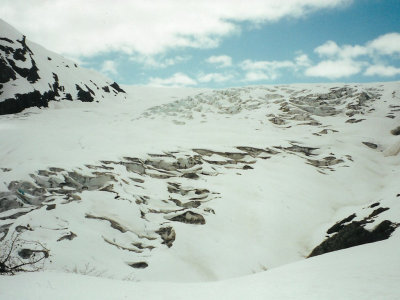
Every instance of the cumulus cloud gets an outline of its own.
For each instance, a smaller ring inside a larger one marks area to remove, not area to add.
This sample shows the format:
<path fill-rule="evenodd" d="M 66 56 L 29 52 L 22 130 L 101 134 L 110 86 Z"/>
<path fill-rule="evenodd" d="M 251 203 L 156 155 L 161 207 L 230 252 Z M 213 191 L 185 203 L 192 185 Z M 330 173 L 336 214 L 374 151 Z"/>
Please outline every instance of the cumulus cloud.
<path fill-rule="evenodd" d="M 218 56 L 212 56 L 206 59 L 206 63 L 207 62 L 211 64 L 215 64 L 219 66 L 220 67 L 227 67 L 232 66 L 232 58 L 229 56 L 225 55 L 222 55 Z"/>
<path fill-rule="evenodd" d="M 171 76 L 171 77 L 167 78 L 151 77 L 148 83 L 149 86 L 166 87 L 179 87 L 192 86 L 197 84 L 197 82 L 196 81 L 185 74 L 180 72 L 178 72 Z"/>
<path fill-rule="evenodd" d="M 101 72 L 107 75 L 115 75 L 119 72 L 117 72 L 117 67 L 115 62 L 111 60 L 107 60 L 105 61 L 104 61 L 101 67 Z"/>
<path fill-rule="evenodd" d="M 378 76 L 389 77 L 393 76 L 398 75 L 400 74 L 400 68 L 392 67 L 394 66 L 376 65 L 372 65 L 367 68 L 364 74 L 364 75 L 369 76 L 373 76 L 377 75 Z"/>
<path fill-rule="evenodd" d="M 316 52 L 319 56 L 324 57 L 339 57 L 345 59 L 355 58 L 364 55 L 368 54 L 369 52 L 368 48 L 363 46 L 357 45 L 353 46 L 349 45 L 345 45 L 341 47 L 340 47 L 333 41 L 328 41 L 322 45 L 315 48 L 314 52 Z"/>
<path fill-rule="evenodd" d="M 305 76 L 323 77 L 331 79 L 335 79 L 343 77 L 347 77 L 358 74 L 365 70 L 363 74 L 367 76 L 383 76 L 388 77 L 398 75 L 400 69 L 395 67 L 380 63 L 371 65 L 371 61 L 383 61 L 391 55 L 393 56 L 400 53 L 400 33 L 389 33 L 380 36 L 373 40 L 368 42 L 363 45 L 345 45 L 339 46 L 335 41 L 328 41 L 313 50 L 323 60 L 318 63 L 305 69 Z"/>
<path fill-rule="evenodd" d="M 369 43 L 368 44 L 368 48 L 372 49 L 381 54 L 385 55 L 400 54 L 400 33 L 389 33 L 381 36 L 374 40 Z"/>
<path fill-rule="evenodd" d="M 277 77 L 275 76 L 270 76 L 265 73 L 266 72 L 261 71 L 257 70 L 259 71 L 250 71 L 245 74 L 245 78 L 242 80 L 250 82 L 253 81 L 258 81 L 274 79 L 270 77 Z"/>
<path fill-rule="evenodd" d="M 280 69 L 292 69 L 296 67 L 296 65 L 294 62 L 286 60 L 284 61 L 255 61 L 248 59 L 241 62 L 240 66 L 242 70 L 246 71 L 244 81 L 254 81 L 269 80 L 273 80 L 277 78 L 280 74 Z"/>
<path fill-rule="evenodd" d="M 340 49 L 338 45 L 333 41 L 328 41 L 314 49 L 314 53 L 315 52 L 320 56 L 334 56 L 340 52 Z"/>
<path fill-rule="evenodd" d="M 299 67 L 307 67 L 311 65 L 311 61 L 308 56 L 309 55 L 303 54 L 301 54 L 296 57 L 295 58 L 295 64 Z"/>
<path fill-rule="evenodd" d="M 122 51 L 129 54 L 138 53 L 149 55 L 163 52 L 171 48 L 184 47 L 207 48 L 218 46 L 222 38 L 240 31 L 240 22 L 246 21 L 252 24 L 258 24 L 269 21 L 277 21 L 285 17 L 301 17 L 310 12 L 347 5 L 352 0 L 332 0 L 328 1 L 312 0 L 282 0 L 278 2 L 274 0 L 254 0 L 250 3 L 239 0 L 185 0 L 159 0 L 145 1 L 141 0 L 127 1 L 95 0 L 82 1 L 78 0 L 34 0 L 30 1 L 22 0 L 2 0 L 0 16 L 15 26 L 33 40 L 52 50 L 68 56 L 90 56 L 110 51 Z"/>
<path fill-rule="evenodd" d="M 210 82 L 215 82 L 219 83 L 221 82 L 225 82 L 232 79 L 234 77 L 233 74 L 229 74 L 213 73 L 210 73 L 206 74 L 200 74 L 198 77 L 198 81 L 201 82 L 205 83 Z"/>
<path fill-rule="evenodd" d="M 325 60 L 320 62 L 316 65 L 309 68 L 305 70 L 305 75 L 309 76 L 320 77 L 325 77 L 331 79 L 337 79 L 343 77 L 348 77 L 352 75 L 358 74 L 361 70 L 362 64 L 351 60 Z"/>

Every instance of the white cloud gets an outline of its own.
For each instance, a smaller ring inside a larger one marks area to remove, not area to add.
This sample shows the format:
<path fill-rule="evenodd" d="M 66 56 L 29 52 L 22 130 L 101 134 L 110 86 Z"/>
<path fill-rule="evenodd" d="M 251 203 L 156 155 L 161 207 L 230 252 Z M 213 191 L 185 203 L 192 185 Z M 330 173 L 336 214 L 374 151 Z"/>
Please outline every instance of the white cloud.
<path fill-rule="evenodd" d="M 200 74 L 198 77 L 198 81 L 201 82 L 205 83 L 210 82 L 216 82 L 220 83 L 221 82 L 225 82 L 232 79 L 234 77 L 233 74 L 229 74 L 213 73 L 210 73 L 206 74 Z"/>
<path fill-rule="evenodd" d="M 274 79 L 262 71 L 250 71 L 245 74 L 245 78 L 242 80 L 247 81 L 256 81 L 267 80 Z"/>
<path fill-rule="evenodd" d="M 314 52 L 318 54 L 323 60 L 317 64 L 306 69 L 305 76 L 323 77 L 333 79 L 344 77 L 348 77 L 362 72 L 365 67 L 367 67 L 363 74 L 367 76 L 386 76 L 386 77 L 398 75 L 400 69 L 392 66 L 386 66 L 383 62 L 387 59 L 387 55 L 392 55 L 400 54 L 400 33 L 389 33 L 380 36 L 373 40 L 368 42 L 363 45 L 347 45 L 339 46 L 335 41 L 328 41 L 314 49 Z M 379 64 L 371 65 L 371 60 L 380 62 Z"/>
<path fill-rule="evenodd" d="M 316 48 L 315 48 L 314 52 L 316 52 L 319 56 L 324 57 L 334 58 L 335 57 L 339 57 L 343 59 L 349 59 L 358 57 L 364 55 L 368 54 L 369 51 L 367 47 L 362 46 L 358 45 L 353 46 L 349 45 L 345 45 L 341 47 L 340 47 L 333 41 L 327 41 L 327 42 L 320 46 Z"/>
<path fill-rule="evenodd" d="M 115 75 L 119 72 L 117 72 L 117 67 L 115 62 L 111 60 L 108 60 L 104 61 L 101 68 L 101 72 L 107 75 L 108 74 Z"/>
<path fill-rule="evenodd" d="M 400 54 L 400 33 L 390 33 L 383 35 L 368 43 L 368 47 L 376 51 L 381 54 L 388 55 L 397 54 L 395 53 Z"/>
<path fill-rule="evenodd" d="M 212 56 L 207 59 L 206 58 L 206 62 L 213 64 L 217 64 L 220 67 L 227 67 L 232 66 L 232 58 L 229 56 L 225 55 L 221 55 L 219 56 Z"/>
<path fill-rule="evenodd" d="M 170 58 L 158 58 L 157 56 L 145 55 L 135 55 L 137 56 L 132 56 L 131 55 L 130 60 L 138 63 L 150 68 L 164 68 L 175 65 L 175 64 L 190 60 L 192 58 L 189 56 L 177 56 Z"/>
<path fill-rule="evenodd" d="M 197 84 L 197 82 L 193 79 L 186 75 L 186 74 L 178 72 L 171 76 L 171 77 L 167 78 L 151 77 L 148 84 L 149 86 L 166 87 L 176 87 L 193 86 Z"/>
<path fill-rule="evenodd" d="M 315 52 L 320 56 L 333 56 L 337 55 L 340 51 L 340 49 L 338 45 L 333 41 L 328 41 L 314 49 L 314 53 Z"/>
<path fill-rule="evenodd" d="M 241 62 L 240 66 L 242 70 L 247 71 L 245 76 L 244 81 L 252 81 L 269 80 L 273 80 L 280 76 L 280 69 L 293 69 L 297 66 L 294 62 L 286 60 L 284 61 L 255 61 L 248 59 Z"/>
<path fill-rule="evenodd" d="M 274 0 L 254 0 L 250 3 L 242 0 L 185 0 L 158 0 L 146 1 L 142 0 L 122 1 L 98 0 L 57 0 L 37 1 L 15 0 L 2 0 L 1 7 L 1 17 L 15 26 L 32 40 L 37 42 L 54 51 L 71 56 L 89 56 L 110 51 L 122 51 L 129 54 L 138 53 L 149 55 L 163 52 L 168 49 L 180 47 L 208 48 L 218 46 L 222 38 L 240 31 L 240 26 L 238 22 L 245 21 L 253 24 L 279 20 L 285 17 L 300 17 L 317 10 L 345 6 L 352 0 L 332 0 L 328 1 L 312 0 L 282 0 L 278 2 Z"/>
<path fill-rule="evenodd" d="M 307 67 L 311 65 L 311 61 L 307 55 L 305 54 L 301 54 L 296 57 L 295 58 L 295 62 L 297 66 L 302 67 Z"/>
<path fill-rule="evenodd" d="M 368 76 L 372 76 L 376 75 L 380 76 L 389 77 L 393 76 L 398 75 L 400 74 L 400 68 L 397 68 L 392 66 L 376 65 L 372 65 L 367 68 L 364 74 L 364 75 Z"/>
<path fill-rule="evenodd" d="M 307 76 L 319 77 L 323 77 L 331 79 L 335 79 L 343 77 L 348 77 L 356 74 L 361 71 L 362 63 L 351 60 L 325 60 L 320 62 L 316 65 L 306 69 L 305 74 Z"/>

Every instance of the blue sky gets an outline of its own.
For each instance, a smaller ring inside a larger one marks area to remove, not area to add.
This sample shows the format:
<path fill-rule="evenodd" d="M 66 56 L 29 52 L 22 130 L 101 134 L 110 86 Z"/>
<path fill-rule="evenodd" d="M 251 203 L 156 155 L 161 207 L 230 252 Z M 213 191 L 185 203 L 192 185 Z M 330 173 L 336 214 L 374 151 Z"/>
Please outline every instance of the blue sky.
<path fill-rule="evenodd" d="M 113 1 L 103 0 L 87 1 L 83 4 L 76 0 L 31 1 L 27 4 L 22 0 L 6 1 L 3 18 L 32 39 L 52 50 L 79 61 L 82 65 L 99 71 L 120 83 L 142 85 L 208 87 L 217 88 L 255 84 L 334 82 L 364 82 L 400 80 L 400 0 L 332 0 L 328 1 L 310 0 L 283 0 L 279 1 L 257 0 L 238 1 L 232 0 L 197 1 L 193 0 Z M 21 9 L 25 9 L 26 19 L 17 18 Z"/>

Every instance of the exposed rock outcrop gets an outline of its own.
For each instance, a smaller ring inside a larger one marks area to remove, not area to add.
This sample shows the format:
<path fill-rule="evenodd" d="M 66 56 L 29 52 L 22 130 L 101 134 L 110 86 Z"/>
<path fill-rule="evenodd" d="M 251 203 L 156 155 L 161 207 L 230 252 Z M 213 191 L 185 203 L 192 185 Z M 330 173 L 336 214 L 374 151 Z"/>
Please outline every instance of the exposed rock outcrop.
<path fill-rule="evenodd" d="M 2 20 L 0 20 L 0 115 L 18 113 L 29 107 L 48 107 L 49 101 L 70 100 L 78 100 L 86 102 L 91 102 L 96 100 L 100 100 L 106 96 L 110 97 L 111 91 L 113 96 L 123 99 L 125 93 L 116 82 L 111 82 L 99 75 L 81 68 L 72 62 L 45 49 L 28 41 L 25 36 L 21 34 Z M 98 86 L 102 86 L 104 88 L 99 90 Z M 76 68 L 69 68 L 70 65 Z M 14 84 L 17 80 L 18 85 Z"/>

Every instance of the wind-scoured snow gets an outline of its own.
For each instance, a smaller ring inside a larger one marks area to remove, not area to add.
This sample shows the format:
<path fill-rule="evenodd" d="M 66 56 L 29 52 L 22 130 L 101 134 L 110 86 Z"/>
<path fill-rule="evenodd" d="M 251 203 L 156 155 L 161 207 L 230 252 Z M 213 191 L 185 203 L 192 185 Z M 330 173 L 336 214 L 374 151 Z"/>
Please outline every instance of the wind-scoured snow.
<path fill-rule="evenodd" d="M 50 101 L 47 108 L 28 108 L 19 113 L 0 116 L 0 241 L 6 243 L 16 231 L 27 241 L 40 241 L 51 252 L 42 272 L 0 278 L 0 299 L 179 299 L 183 298 L 206 299 L 393 299 L 400 296 L 396 288 L 400 275 L 400 262 L 397 253 L 400 241 L 397 227 L 400 222 L 399 147 L 400 82 L 388 83 L 254 86 L 221 90 L 175 89 L 124 86 L 126 100 L 118 101 L 109 93 L 101 102 Z M 314 251 L 324 255 L 307 258 Z M 357 244 L 364 245 L 336 251 Z M 353 241 L 362 234 L 363 240 Z"/>

